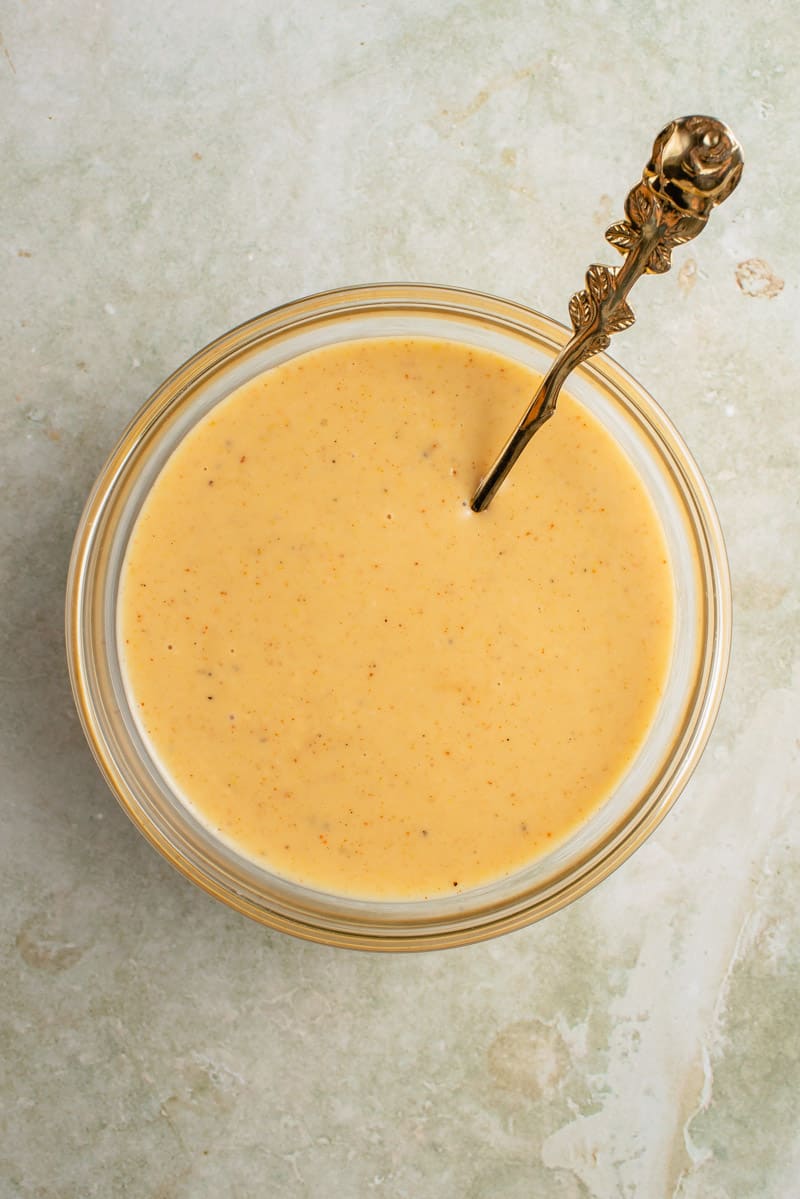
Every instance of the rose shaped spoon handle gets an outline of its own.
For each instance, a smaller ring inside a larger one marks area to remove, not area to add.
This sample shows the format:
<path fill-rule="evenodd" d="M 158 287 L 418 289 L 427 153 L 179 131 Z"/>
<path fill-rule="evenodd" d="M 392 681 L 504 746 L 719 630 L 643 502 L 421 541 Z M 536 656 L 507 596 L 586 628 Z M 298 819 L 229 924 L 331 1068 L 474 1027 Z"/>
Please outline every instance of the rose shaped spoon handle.
<path fill-rule="evenodd" d="M 611 226 L 604 235 L 626 258 L 620 268 L 594 264 L 587 271 L 585 288 L 573 295 L 568 308 L 574 332 L 549 370 L 522 419 L 473 496 L 470 507 L 477 512 L 486 508 L 533 435 L 554 413 L 559 392 L 567 376 L 576 366 L 609 345 L 611 335 L 632 325 L 635 319 L 626 297 L 642 273 L 664 273 L 670 269 L 672 249 L 694 238 L 704 227 L 712 208 L 728 197 L 739 182 L 743 165 L 741 148 L 728 127 L 711 117 L 692 116 L 673 121 L 658 136 L 640 182 L 630 192 L 625 203 L 626 219 Z"/>

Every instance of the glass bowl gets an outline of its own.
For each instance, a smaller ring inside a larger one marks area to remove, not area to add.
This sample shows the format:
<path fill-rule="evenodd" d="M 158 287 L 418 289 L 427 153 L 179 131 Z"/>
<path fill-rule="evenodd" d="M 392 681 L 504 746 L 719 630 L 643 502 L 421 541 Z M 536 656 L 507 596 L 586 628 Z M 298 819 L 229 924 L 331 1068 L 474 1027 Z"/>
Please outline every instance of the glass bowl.
<path fill-rule="evenodd" d="M 684 443 L 660 408 L 633 378 L 602 354 L 571 375 L 567 389 L 605 425 L 626 452 L 648 489 L 664 529 L 673 565 L 676 613 L 675 640 L 667 684 L 653 725 L 633 764 L 608 800 L 560 846 L 521 870 L 483 886 L 439 898 L 398 902 L 369 901 L 312 890 L 270 872 L 219 841 L 171 790 L 138 730 L 124 689 L 115 615 L 121 568 L 129 535 L 147 492 L 176 444 L 211 407 L 250 379 L 287 359 L 325 345 L 356 338 L 430 336 L 492 349 L 543 374 L 570 334 L 564 327 L 521 305 L 473 292 L 434 286 L 388 284 L 344 289 L 299 300 L 251 320 L 200 351 L 169 378 L 135 416 L 102 471 L 89 498 L 77 532 L 68 579 L 66 623 L 69 669 L 77 707 L 92 751 L 113 792 L 139 830 L 177 868 L 200 887 L 238 911 L 276 929 L 330 945 L 389 951 L 431 949 L 469 943 L 516 929 L 556 911 L 604 879 L 646 839 L 674 803 L 701 755 L 719 706 L 728 663 L 731 628 L 730 580 L 722 535 L 708 490 Z"/>

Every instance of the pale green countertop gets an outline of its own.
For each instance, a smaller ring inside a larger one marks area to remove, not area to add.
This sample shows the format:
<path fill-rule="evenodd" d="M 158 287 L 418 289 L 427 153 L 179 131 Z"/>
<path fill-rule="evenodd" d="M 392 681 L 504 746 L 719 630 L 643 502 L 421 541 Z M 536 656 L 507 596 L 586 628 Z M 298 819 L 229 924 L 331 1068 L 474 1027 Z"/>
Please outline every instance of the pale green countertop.
<path fill-rule="evenodd" d="M 0 20 L 2 340 L 0 875 L 2 886 L 0 1193 L 3 1199 L 245 1199 L 259 1195 L 292 1199 L 662 1199 L 794 1199 L 799 1194 L 800 818 L 798 803 L 798 180 L 800 30 L 794 4 L 710 3 L 330 2 L 9 2 Z M 644 848 L 597 890 L 546 922 L 501 940 L 449 952 L 388 958 L 330 950 L 271 933 L 229 912 L 181 879 L 137 834 L 98 776 L 74 714 L 63 658 L 62 596 L 71 538 L 92 479 L 125 423 L 163 377 L 212 337 L 267 307 L 338 284 L 398 278 L 465 285 L 518 299 L 561 318 L 590 261 L 615 261 L 602 239 L 667 119 L 697 110 L 727 119 L 745 145 L 745 180 L 698 241 L 676 252 L 671 274 L 642 281 L 632 298 L 638 324 L 614 340 L 613 353 L 669 410 L 707 475 L 726 531 L 734 582 L 736 630 L 728 690 L 707 754 L 677 807 Z"/>

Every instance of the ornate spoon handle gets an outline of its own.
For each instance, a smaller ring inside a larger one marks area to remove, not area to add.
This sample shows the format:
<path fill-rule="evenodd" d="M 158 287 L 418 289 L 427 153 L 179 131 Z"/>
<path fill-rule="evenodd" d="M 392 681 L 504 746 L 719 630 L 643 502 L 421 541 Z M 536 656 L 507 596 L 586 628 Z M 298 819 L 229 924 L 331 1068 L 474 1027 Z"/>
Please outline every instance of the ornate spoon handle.
<path fill-rule="evenodd" d="M 627 302 L 628 293 L 643 273 L 664 273 L 670 269 L 672 249 L 694 238 L 704 227 L 712 208 L 728 197 L 739 182 L 743 165 L 741 149 L 729 128 L 712 117 L 692 116 L 671 122 L 656 138 L 651 158 L 644 169 L 642 179 L 629 193 L 625 203 L 625 219 L 611 226 L 604 235 L 626 258 L 620 269 L 594 264 L 587 271 L 585 288 L 571 297 L 569 311 L 574 333 L 548 371 L 523 418 L 475 492 L 470 505 L 477 512 L 486 508 L 533 435 L 554 413 L 559 392 L 570 371 L 592 355 L 608 347 L 611 335 L 632 325 L 636 317 Z"/>

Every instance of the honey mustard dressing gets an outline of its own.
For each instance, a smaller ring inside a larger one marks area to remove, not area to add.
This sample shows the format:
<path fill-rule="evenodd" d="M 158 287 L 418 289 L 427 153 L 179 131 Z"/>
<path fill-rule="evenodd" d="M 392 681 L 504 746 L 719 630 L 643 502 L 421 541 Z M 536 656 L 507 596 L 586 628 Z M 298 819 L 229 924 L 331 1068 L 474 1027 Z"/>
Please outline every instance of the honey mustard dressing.
<path fill-rule="evenodd" d="M 666 680 L 673 640 L 674 586 L 663 530 L 639 477 L 605 428 L 568 394 L 487 511 L 476 516 L 467 505 L 476 481 L 531 397 L 539 379 L 526 367 L 491 352 L 447 340 L 386 338 L 344 343 L 300 356 L 254 379 L 215 407 L 178 445 L 152 487 L 132 532 L 123 567 L 118 614 L 126 687 L 152 752 L 186 802 L 208 827 L 242 854 L 299 883 L 356 897 L 406 900 L 450 893 L 510 874 L 561 843 L 607 799 L 645 739 Z"/>

